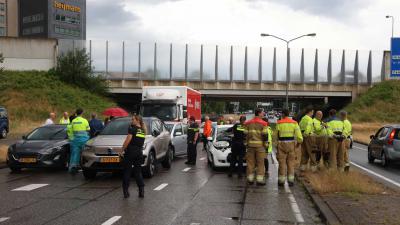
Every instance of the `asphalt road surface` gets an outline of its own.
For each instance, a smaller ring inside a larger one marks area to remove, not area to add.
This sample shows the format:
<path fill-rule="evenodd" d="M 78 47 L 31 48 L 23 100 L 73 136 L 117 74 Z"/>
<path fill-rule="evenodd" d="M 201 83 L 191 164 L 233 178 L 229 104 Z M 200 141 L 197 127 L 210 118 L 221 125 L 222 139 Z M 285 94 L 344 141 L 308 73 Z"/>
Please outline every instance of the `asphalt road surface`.
<path fill-rule="evenodd" d="M 25 170 L 17 174 L 10 173 L 8 169 L 0 169 L 0 225 L 7 224 L 71 224 L 75 225 L 84 224 L 92 225 L 101 224 L 108 225 L 113 224 L 170 225 L 197 225 L 210 224 L 217 225 L 244 224 L 250 225 L 266 224 L 271 225 L 286 224 L 321 224 L 319 215 L 299 184 L 292 188 L 286 187 L 278 190 L 276 163 L 270 166 L 271 175 L 265 187 L 247 186 L 244 178 L 240 180 L 236 177 L 228 178 L 225 170 L 214 171 L 208 167 L 204 152 L 199 148 L 197 166 L 188 166 L 184 164 L 186 158 L 177 158 L 169 171 L 158 167 L 158 172 L 152 179 L 145 179 L 145 199 L 138 199 L 136 184 L 132 182 L 130 190 L 131 196 L 128 200 L 122 197 L 121 175 L 105 173 L 99 175 L 95 180 L 86 181 L 80 172 L 77 176 L 71 176 L 65 171 L 34 169 Z"/>
<path fill-rule="evenodd" d="M 368 154 L 367 146 L 362 144 L 354 143 L 353 148 L 350 152 L 350 158 L 353 167 L 357 168 L 374 178 L 392 187 L 396 188 L 400 188 L 400 163 L 396 162 L 391 163 L 388 167 L 384 168 L 380 163 L 380 160 L 376 160 L 372 164 L 368 162 L 367 154 Z"/>

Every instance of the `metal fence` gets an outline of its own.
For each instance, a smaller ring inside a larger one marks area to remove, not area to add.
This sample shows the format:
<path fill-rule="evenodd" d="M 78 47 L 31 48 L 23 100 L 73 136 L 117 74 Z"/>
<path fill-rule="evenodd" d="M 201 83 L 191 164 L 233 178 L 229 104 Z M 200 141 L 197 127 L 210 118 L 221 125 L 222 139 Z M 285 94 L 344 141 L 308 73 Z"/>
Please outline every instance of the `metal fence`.
<path fill-rule="evenodd" d="M 124 42 L 96 41 L 81 41 L 59 40 L 59 52 L 61 53 L 75 49 L 86 49 L 91 58 L 92 64 L 96 73 L 104 74 L 109 79 L 123 79 L 128 80 L 132 79 L 145 80 L 189 80 L 231 82 L 284 82 L 288 81 L 292 83 L 339 83 L 369 84 L 383 80 L 384 76 L 384 51 L 371 51 L 320 49 L 286 49 L 265 47 L 205 45 L 192 45 Z"/>

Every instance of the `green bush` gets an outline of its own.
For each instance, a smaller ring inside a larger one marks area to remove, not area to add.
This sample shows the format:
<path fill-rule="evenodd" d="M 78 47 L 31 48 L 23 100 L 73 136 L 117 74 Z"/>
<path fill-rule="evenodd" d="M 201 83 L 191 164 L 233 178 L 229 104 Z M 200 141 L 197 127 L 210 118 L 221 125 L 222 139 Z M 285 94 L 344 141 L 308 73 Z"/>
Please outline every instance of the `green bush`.
<path fill-rule="evenodd" d="M 104 96 L 108 94 L 108 85 L 106 81 L 100 76 L 95 76 L 93 73 L 93 68 L 91 67 L 91 63 L 90 58 L 85 49 L 80 50 L 70 51 L 58 57 L 57 61 L 57 65 L 56 69 L 49 72 L 59 77 L 61 81 L 72 84 L 90 91 Z"/>
<path fill-rule="evenodd" d="M 3 63 L 4 61 L 3 53 L 2 55 L 0 52 L 0 63 Z M 0 67 L 0 73 L 5 69 L 2 67 Z"/>

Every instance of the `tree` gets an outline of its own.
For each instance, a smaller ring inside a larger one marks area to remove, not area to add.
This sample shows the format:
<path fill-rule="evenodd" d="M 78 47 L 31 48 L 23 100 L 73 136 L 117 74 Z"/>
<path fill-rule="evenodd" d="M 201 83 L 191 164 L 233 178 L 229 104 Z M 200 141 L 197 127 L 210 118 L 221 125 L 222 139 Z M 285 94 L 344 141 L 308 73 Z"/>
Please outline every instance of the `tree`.
<path fill-rule="evenodd" d="M 76 50 L 70 51 L 62 55 L 57 58 L 57 66 L 54 71 L 55 75 L 59 77 L 63 81 L 101 95 L 105 95 L 108 94 L 108 84 L 102 76 L 93 74 L 93 68 L 91 67 L 91 63 L 90 58 L 85 49 L 80 50 Z"/>

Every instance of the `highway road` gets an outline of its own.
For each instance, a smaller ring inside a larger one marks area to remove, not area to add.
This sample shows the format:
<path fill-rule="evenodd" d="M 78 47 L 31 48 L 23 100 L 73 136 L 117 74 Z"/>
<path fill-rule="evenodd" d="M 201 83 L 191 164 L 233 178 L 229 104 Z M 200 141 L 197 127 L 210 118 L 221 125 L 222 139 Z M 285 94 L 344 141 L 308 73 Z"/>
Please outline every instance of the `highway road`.
<path fill-rule="evenodd" d="M 354 143 L 353 147 L 350 151 L 350 159 L 352 163 L 352 167 L 358 168 L 359 169 L 374 178 L 392 187 L 396 188 L 400 188 L 400 163 L 393 163 L 389 165 L 389 166 L 385 168 L 380 164 L 380 160 L 377 160 L 373 163 L 368 163 L 367 154 L 368 153 L 367 148 L 369 148 L 365 145 Z"/>
<path fill-rule="evenodd" d="M 228 178 L 225 170 L 214 171 L 208 167 L 204 152 L 199 144 L 197 167 L 184 165 L 185 158 L 179 158 L 175 160 L 171 169 L 167 170 L 158 167 L 159 171 L 153 178 L 145 180 L 145 198 L 140 200 L 137 196 L 137 189 L 133 181 L 130 188 L 131 196 L 128 200 L 122 197 L 121 175 L 101 174 L 94 180 L 90 181 L 85 180 L 80 172 L 77 176 L 70 175 L 65 171 L 34 169 L 24 170 L 18 174 L 11 174 L 8 169 L 0 169 L 0 225 L 7 224 L 54 224 L 73 225 L 88 224 L 92 225 L 99 224 L 109 225 L 113 224 L 180 225 L 201 225 L 205 224 L 222 225 L 238 224 L 247 225 L 269 224 L 273 225 L 284 224 L 321 224 L 318 214 L 300 185 L 290 188 L 278 189 L 276 164 L 271 165 L 270 169 L 271 175 L 265 187 L 247 186 L 245 179 Z"/>

